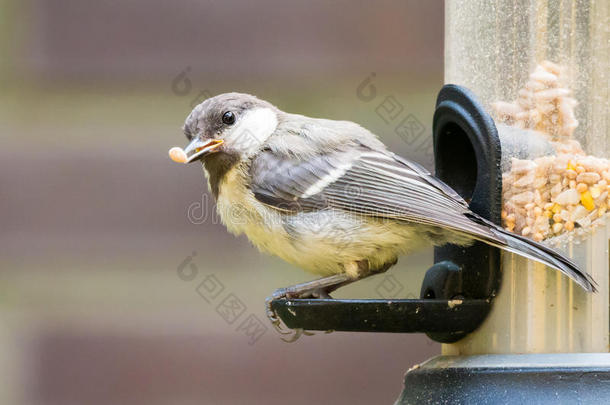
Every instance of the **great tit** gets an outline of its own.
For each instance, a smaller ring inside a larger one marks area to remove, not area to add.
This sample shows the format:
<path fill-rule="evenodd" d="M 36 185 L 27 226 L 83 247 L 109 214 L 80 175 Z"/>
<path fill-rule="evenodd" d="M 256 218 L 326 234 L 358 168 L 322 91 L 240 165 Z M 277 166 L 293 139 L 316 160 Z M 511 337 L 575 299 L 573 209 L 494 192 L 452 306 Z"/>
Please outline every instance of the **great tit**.
<path fill-rule="evenodd" d="M 549 247 L 505 230 L 473 213 L 461 196 L 418 164 L 393 154 L 374 134 L 353 122 L 312 118 L 284 112 L 267 102 L 248 94 L 226 93 L 206 100 L 194 108 L 185 121 L 183 130 L 190 143 L 185 149 L 171 148 L 170 155 L 174 160 L 185 163 L 201 162 L 208 180 L 209 188 L 216 201 L 217 212 L 229 231 L 237 235 L 244 233 L 259 250 L 275 255 L 305 270 L 325 277 L 315 281 L 277 290 L 271 298 L 316 296 L 323 297 L 340 286 L 387 269 L 396 263 L 398 256 L 429 245 L 457 244 L 467 246 L 476 240 L 533 259 L 562 272 L 587 291 L 595 291 L 595 282 L 572 261 Z M 268 315 L 277 327 L 279 321 L 268 306 Z"/>

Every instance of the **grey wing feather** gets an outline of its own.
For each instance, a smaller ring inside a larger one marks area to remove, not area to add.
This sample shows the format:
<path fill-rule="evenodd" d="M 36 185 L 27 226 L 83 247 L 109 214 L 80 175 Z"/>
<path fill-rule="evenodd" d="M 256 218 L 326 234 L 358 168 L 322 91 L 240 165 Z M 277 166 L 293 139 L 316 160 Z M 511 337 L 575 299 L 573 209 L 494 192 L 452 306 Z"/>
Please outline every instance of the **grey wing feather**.
<path fill-rule="evenodd" d="M 467 205 L 452 189 L 433 177 L 422 167 L 385 151 L 376 151 L 361 147 L 316 156 L 306 161 L 276 154 L 271 151 L 264 151 L 251 163 L 252 190 L 256 198 L 264 203 L 280 209 L 295 211 L 304 211 L 335 208 L 363 215 L 386 218 L 448 228 L 492 241 L 501 242 L 487 227 L 474 222 L 463 214 L 470 212 Z"/>
<path fill-rule="evenodd" d="M 269 151 L 262 152 L 252 163 L 251 169 L 253 194 L 262 202 L 276 208 L 294 212 L 334 208 L 368 216 L 386 218 L 444 228 L 469 235 L 473 238 L 541 262 L 563 272 L 588 291 L 596 291 L 595 283 L 588 274 L 582 272 L 575 263 L 550 248 L 506 231 L 494 224 L 479 217 L 470 211 L 466 203 L 451 188 L 432 176 L 421 167 L 385 151 L 376 151 L 364 148 L 358 148 L 345 151 L 336 151 L 323 155 L 318 155 L 306 161 L 279 155 Z"/>
<path fill-rule="evenodd" d="M 429 171 L 419 164 L 415 162 L 410 161 L 392 153 L 393 158 L 407 166 L 418 173 L 428 182 L 436 187 L 444 193 L 458 201 L 467 208 L 469 204 L 454 190 L 446 184 L 437 178 L 432 175 Z"/>
<path fill-rule="evenodd" d="M 251 189 L 257 199 L 262 202 L 275 208 L 292 211 L 308 211 L 322 209 L 328 207 L 322 195 L 315 195 L 308 198 L 303 198 L 307 190 L 335 168 L 327 157 L 322 155 L 313 158 L 307 161 L 300 161 L 293 157 L 279 155 L 270 151 L 262 151 L 252 162 L 250 167 L 251 181 Z"/>

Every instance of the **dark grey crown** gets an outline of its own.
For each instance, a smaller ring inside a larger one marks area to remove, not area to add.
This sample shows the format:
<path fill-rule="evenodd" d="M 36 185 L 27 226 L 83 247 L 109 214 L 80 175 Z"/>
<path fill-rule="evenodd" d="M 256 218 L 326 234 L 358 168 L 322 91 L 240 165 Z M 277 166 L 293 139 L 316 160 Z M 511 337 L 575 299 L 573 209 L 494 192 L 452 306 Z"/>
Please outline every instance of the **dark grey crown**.
<path fill-rule="evenodd" d="M 222 115 L 228 111 L 232 111 L 238 119 L 246 111 L 256 107 L 264 107 L 276 109 L 273 105 L 252 95 L 232 92 L 218 95 L 204 101 L 195 107 L 189 115 L 184 123 L 183 130 L 186 136 L 190 140 L 197 134 L 203 132 L 203 137 L 210 138 L 222 130 Z"/>

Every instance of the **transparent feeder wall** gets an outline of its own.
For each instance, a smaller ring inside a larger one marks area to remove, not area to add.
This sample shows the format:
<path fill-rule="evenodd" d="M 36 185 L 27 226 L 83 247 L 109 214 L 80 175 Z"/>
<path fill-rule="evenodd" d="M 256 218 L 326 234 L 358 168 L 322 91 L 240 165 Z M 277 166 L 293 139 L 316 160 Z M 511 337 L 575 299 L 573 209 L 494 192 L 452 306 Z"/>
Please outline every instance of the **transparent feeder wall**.
<path fill-rule="evenodd" d="M 455 344 L 443 346 L 445 354 L 531 352 L 607 352 L 608 348 L 609 303 L 608 294 L 608 263 L 610 167 L 609 85 L 610 65 L 610 0 L 549 1 L 489 0 L 446 0 L 445 82 L 465 86 L 474 92 L 496 122 L 502 145 L 503 199 L 502 225 L 507 229 L 557 248 L 570 256 L 599 283 L 597 294 L 588 294 L 558 272 L 512 254 L 503 254 L 503 281 L 491 314 L 479 331 Z"/>

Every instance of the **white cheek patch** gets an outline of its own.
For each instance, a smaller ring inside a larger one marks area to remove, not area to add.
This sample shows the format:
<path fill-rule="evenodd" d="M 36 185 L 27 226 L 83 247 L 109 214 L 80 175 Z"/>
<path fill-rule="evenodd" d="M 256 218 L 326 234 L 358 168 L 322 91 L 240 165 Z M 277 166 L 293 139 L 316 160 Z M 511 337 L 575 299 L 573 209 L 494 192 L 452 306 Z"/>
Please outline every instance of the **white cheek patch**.
<path fill-rule="evenodd" d="M 230 133 L 225 136 L 225 141 L 233 148 L 243 153 L 255 152 L 273 133 L 277 127 L 278 123 L 277 116 L 274 111 L 268 108 L 258 108 L 249 111 L 239 118 L 236 125 L 232 128 Z"/>

